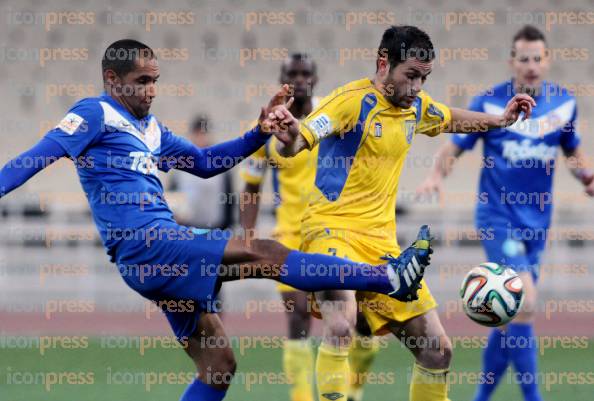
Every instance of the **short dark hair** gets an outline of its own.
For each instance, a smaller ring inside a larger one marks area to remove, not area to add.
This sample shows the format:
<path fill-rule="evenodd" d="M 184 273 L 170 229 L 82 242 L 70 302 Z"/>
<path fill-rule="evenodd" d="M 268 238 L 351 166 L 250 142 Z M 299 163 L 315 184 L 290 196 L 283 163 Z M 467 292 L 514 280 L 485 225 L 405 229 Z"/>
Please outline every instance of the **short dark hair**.
<path fill-rule="evenodd" d="M 514 35 L 513 40 L 514 43 L 519 40 L 533 41 L 537 41 L 541 40 L 546 43 L 545 37 L 541 30 L 540 30 L 534 26 L 530 25 L 525 25 Z"/>
<path fill-rule="evenodd" d="M 530 25 L 525 25 L 518 31 L 516 33 L 513 38 L 511 54 L 513 58 L 515 55 L 515 43 L 520 40 L 531 41 L 542 41 L 546 44 L 546 39 L 544 34 L 539 29 L 534 26 Z"/>
<path fill-rule="evenodd" d="M 193 133 L 197 131 L 200 131 L 206 133 L 208 132 L 209 121 L 209 117 L 208 116 L 204 114 L 199 114 L 201 115 L 196 116 L 192 122 L 191 127 L 191 131 L 189 132 Z"/>
<path fill-rule="evenodd" d="M 119 76 L 123 76 L 135 69 L 135 61 L 140 58 L 145 58 L 152 59 L 157 57 L 150 47 L 138 41 L 131 39 L 123 39 L 115 42 L 108 46 L 102 59 L 102 71 L 112 70 Z"/>
<path fill-rule="evenodd" d="M 312 65 L 313 72 L 315 75 L 317 68 L 317 66 L 315 62 L 311 56 L 307 53 L 299 52 L 294 52 L 288 55 L 287 61 L 292 62 L 297 61 L 306 62 L 310 62 Z M 284 71 L 285 67 L 285 63 L 283 63 L 281 67 Z"/>
<path fill-rule="evenodd" d="M 390 64 L 390 69 L 394 68 L 401 63 L 412 57 L 424 62 L 432 61 L 435 57 L 435 53 L 432 41 L 427 33 L 414 26 L 390 26 L 383 34 L 378 50 L 378 57 L 386 57 Z"/>

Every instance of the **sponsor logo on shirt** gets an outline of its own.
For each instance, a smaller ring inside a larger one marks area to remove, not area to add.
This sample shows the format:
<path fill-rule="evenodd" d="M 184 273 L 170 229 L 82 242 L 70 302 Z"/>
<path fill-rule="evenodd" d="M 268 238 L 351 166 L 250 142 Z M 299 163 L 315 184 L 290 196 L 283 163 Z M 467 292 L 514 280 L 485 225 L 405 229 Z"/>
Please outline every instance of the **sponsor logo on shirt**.
<path fill-rule="evenodd" d="M 158 175 L 158 160 L 152 153 L 148 152 L 135 151 L 128 154 L 132 159 L 131 170 L 137 171 L 146 175 Z"/>
<path fill-rule="evenodd" d="M 503 147 L 503 151 L 502 153 L 505 158 L 513 162 L 524 160 L 534 159 L 547 162 L 556 158 L 556 147 L 551 146 L 541 143 L 533 145 L 531 140 L 525 139 L 520 142 L 513 140 L 507 140 L 502 142 Z"/>

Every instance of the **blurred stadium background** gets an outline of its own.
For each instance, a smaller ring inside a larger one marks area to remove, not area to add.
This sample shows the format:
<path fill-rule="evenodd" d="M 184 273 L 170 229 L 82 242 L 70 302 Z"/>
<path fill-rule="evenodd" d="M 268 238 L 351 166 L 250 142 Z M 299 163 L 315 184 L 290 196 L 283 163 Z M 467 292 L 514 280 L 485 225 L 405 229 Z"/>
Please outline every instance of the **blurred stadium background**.
<path fill-rule="evenodd" d="M 593 12 L 594 1 L 516 0 L 500 1 L 379 0 L 243 1 L 142 1 L 118 0 L 101 4 L 90 1 L 0 1 L 0 89 L 3 96 L 0 124 L 0 160 L 2 164 L 35 143 L 48 129 L 54 126 L 77 99 L 101 92 L 100 60 L 106 45 L 125 36 L 143 41 L 160 52 L 161 90 L 152 111 L 178 134 L 187 134 L 191 119 L 200 112 L 211 116 L 213 141 L 220 142 L 242 132 L 275 89 L 283 56 L 294 51 L 310 53 L 317 63 L 320 80 L 315 92 L 320 97 L 339 85 L 374 73 L 376 47 L 386 24 L 414 24 L 428 31 L 440 53 L 426 89 L 434 98 L 454 106 L 466 106 L 474 94 L 510 77 L 507 62 L 513 33 L 528 22 L 542 28 L 554 53 L 549 79 L 578 90 L 579 119 L 584 148 L 593 154 L 594 76 L 594 18 L 587 23 L 570 23 L 561 13 Z M 146 312 L 146 302 L 126 287 L 102 249 L 73 167 L 69 161 L 61 161 L 0 202 L 0 401 L 35 399 L 88 400 L 103 396 L 115 400 L 142 399 L 176 399 L 184 386 L 155 385 L 148 392 L 142 385 L 108 386 L 105 369 L 140 371 L 163 361 L 163 370 L 192 370 L 182 351 L 152 350 L 141 356 L 130 340 L 128 346 L 105 348 L 100 338 L 111 336 L 170 335 L 166 321 L 156 312 Z M 444 323 L 451 336 L 481 336 L 488 332 L 462 316 L 458 302 L 458 283 L 471 266 L 485 259 L 474 229 L 473 214 L 481 151 L 465 155 L 447 184 L 443 199 L 414 200 L 414 189 L 430 168 L 433 154 L 445 136 L 434 139 L 418 137 L 409 156 L 400 187 L 398 235 L 402 244 L 410 242 L 418 224 L 430 223 L 439 241 L 427 281 L 440 304 Z M 555 210 L 554 225 L 539 284 L 541 294 L 537 332 L 543 336 L 594 337 L 593 272 L 594 206 L 562 165 L 555 179 Z M 284 335 L 286 328 L 274 282 L 252 281 L 224 285 L 225 322 L 229 335 Z M 99 372 L 94 386 L 76 386 L 10 385 L 10 372 L 82 369 L 91 366 Z M 591 341 L 584 347 L 549 347 L 541 358 L 543 371 L 593 371 L 594 346 Z M 394 343 L 375 368 L 398 371 L 398 381 L 387 392 L 384 385 L 369 386 L 369 399 L 406 399 L 408 355 Z M 52 349 L 44 355 L 34 347 L 11 346 L 6 339 L 77 334 L 94 338 L 87 350 Z M 240 357 L 239 371 L 257 370 L 280 371 L 280 350 L 253 350 Z M 230 400 L 287 399 L 284 385 L 255 385 L 250 391 L 234 388 Z M 582 400 L 593 400 L 594 385 L 554 384 L 544 398 Z M 452 370 L 479 372 L 479 350 L 460 346 Z M 262 234 L 267 236 L 274 222 L 270 200 L 258 224 Z M 469 399 L 473 385 L 452 383 L 452 399 Z M 176 212 L 191 207 L 181 194 L 170 193 L 169 197 Z M 518 387 L 507 383 L 497 399 L 519 397 Z M 63 12 L 86 13 L 75 23 L 54 16 Z M 347 14 L 383 16 L 374 23 L 365 18 L 349 22 Z M 78 301 L 78 313 L 65 306 L 69 301 Z M 240 179 L 235 176 L 235 192 L 241 190 Z"/>

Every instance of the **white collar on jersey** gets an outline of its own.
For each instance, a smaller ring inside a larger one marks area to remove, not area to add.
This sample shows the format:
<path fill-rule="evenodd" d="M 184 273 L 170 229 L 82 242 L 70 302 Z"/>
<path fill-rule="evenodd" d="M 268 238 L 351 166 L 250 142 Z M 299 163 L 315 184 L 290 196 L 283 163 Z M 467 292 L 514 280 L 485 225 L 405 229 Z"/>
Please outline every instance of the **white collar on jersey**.
<path fill-rule="evenodd" d="M 99 102 L 103 109 L 104 125 L 111 127 L 119 131 L 129 133 L 144 143 L 149 150 L 153 152 L 161 146 L 161 130 L 155 117 L 151 116 L 148 124 L 143 133 L 138 129 L 127 119 L 112 106 L 108 103 L 103 101 Z"/>
<path fill-rule="evenodd" d="M 512 125 L 505 129 L 529 138 L 541 138 L 558 130 L 565 126 L 572 119 L 576 105 L 575 99 L 570 99 L 557 107 L 538 117 L 522 121 L 518 120 Z M 485 102 L 483 106 L 484 112 L 496 115 L 503 115 L 504 107 L 489 102 Z"/>

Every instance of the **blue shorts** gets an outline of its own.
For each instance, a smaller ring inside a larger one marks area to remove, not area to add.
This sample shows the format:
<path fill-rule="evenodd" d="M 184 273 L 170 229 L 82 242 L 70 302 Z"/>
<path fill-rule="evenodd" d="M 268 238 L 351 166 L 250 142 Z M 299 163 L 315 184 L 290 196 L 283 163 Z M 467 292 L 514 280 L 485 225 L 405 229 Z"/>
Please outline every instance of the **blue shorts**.
<path fill-rule="evenodd" d="M 477 228 L 481 234 L 481 242 L 485 250 L 489 262 L 493 262 L 511 267 L 517 272 L 530 272 L 534 280 L 538 281 L 540 260 L 543 251 L 546 245 L 546 229 L 521 228 L 513 226 L 511 223 L 497 222 L 490 221 L 489 223 L 479 220 L 477 223 Z"/>
<path fill-rule="evenodd" d="M 218 313 L 216 296 L 220 288 L 217 271 L 222 259 L 226 245 L 231 236 L 230 231 L 216 229 L 212 230 L 199 229 L 178 225 L 172 222 L 161 222 L 150 227 L 135 230 L 124 237 L 116 246 L 113 252 L 113 257 L 124 280 L 129 286 L 145 298 L 155 302 L 164 312 L 177 338 L 181 340 L 190 337 L 195 331 L 202 313 Z"/>

